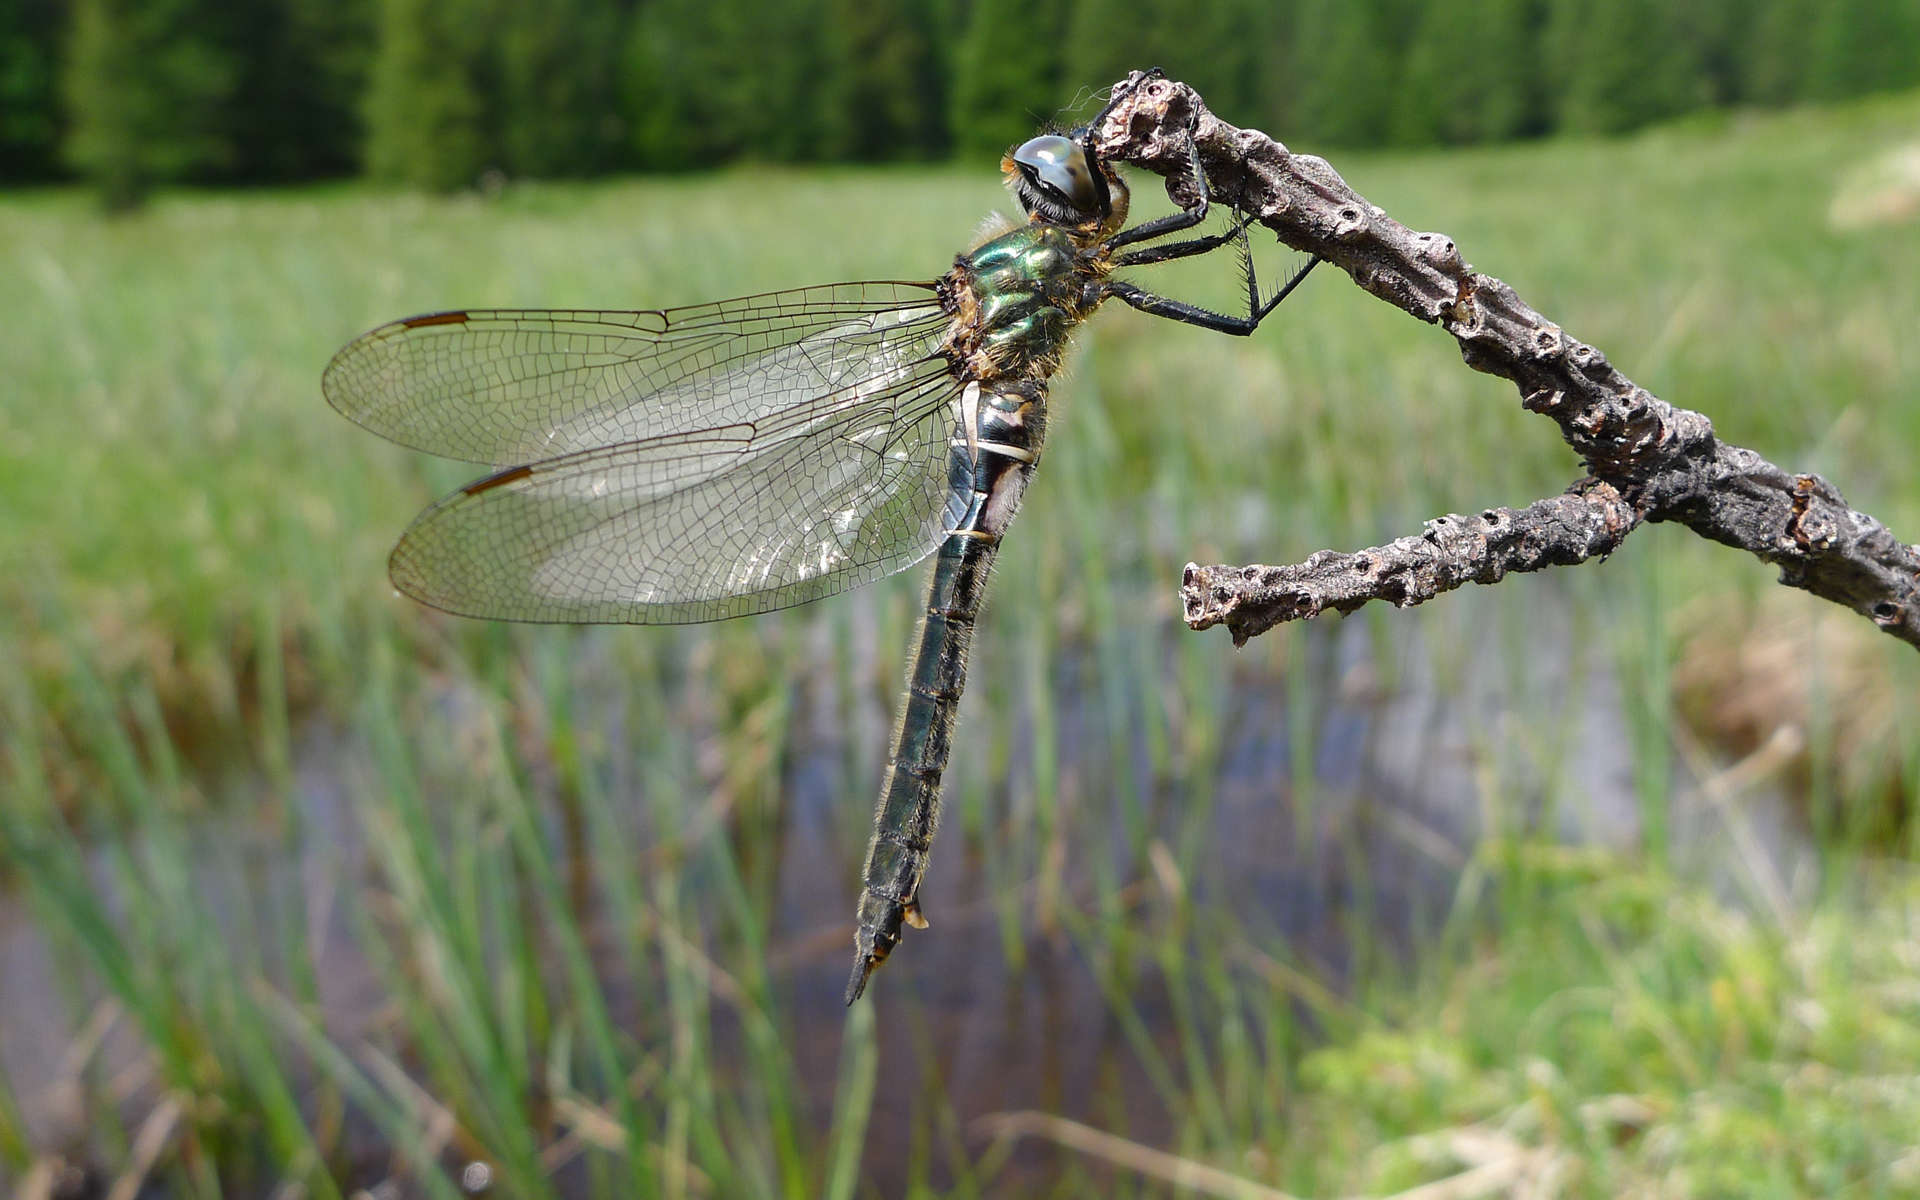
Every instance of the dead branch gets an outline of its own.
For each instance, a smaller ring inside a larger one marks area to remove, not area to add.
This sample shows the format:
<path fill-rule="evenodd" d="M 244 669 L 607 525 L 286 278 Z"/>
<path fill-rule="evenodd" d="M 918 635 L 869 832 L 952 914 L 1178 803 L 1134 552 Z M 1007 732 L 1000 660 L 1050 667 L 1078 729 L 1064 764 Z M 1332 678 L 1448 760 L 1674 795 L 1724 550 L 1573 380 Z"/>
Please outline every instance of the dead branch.
<path fill-rule="evenodd" d="M 1186 619 L 1195 630 L 1226 622 L 1237 644 L 1286 620 L 1311 618 L 1328 609 L 1348 613 L 1372 599 L 1385 599 L 1406 608 L 1470 582 L 1491 585 L 1510 573 L 1578 563 L 1610 554 L 1639 522 L 1637 514 L 1612 485 L 1590 479 L 1575 484 L 1568 492 L 1521 509 L 1491 508 L 1469 518 L 1451 514 L 1428 521 L 1421 535 L 1400 538 L 1387 545 L 1348 554 L 1325 549 L 1294 566 L 1186 567 L 1182 587 Z"/>
<path fill-rule="evenodd" d="M 1114 89 L 1125 96 L 1094 134 L 1100 155 L 1166 176 L 1175 202 L 1190 201 L 1189 130 L 1213 193 L 1231 197 L 1286 243 L 1338 266 L 1366 291 L 1455 336 L 1466 365 L 1513 381 L 1526 409 L 1551 417 L 1590 473 L 1564 495 L 1517 510 L 1492 508 L 1473 518 L 1445 517 L 1429 522 L 1423 534 L 1350 555 L 1323 551 L 1295 567 L 1186 566 L 1181 594 L 1188 623 L 1195 629 L 1225 623 L 1237 644 L 1283 621 L 1356 608 L 1374 598 L 1409 607 L 1466 582 L 1493 583 L 1507 573 L 1575 563 L 1610 553 L 1641 522 L 1671 521 L 1779 566 L 1781 582 L 1851 608 L 1897 638 L 1920 648 L 1920 551 L 1898 540 L 1875 517 L 1850 509 L 1836 488 L 1818 476 L 1788 472 L 1752 451 L 1718 440 L 1706 415 L 1672 406 L 1633 383 L 1601 354 L 1527 306 L 1505 282 L 1473 271 L 1449 237 L 1410 230 L 1358 195 L 1323 158 L 1292 153 L 1265 134 L 1220 122 L 1189 86 L 1147 73 L 1134 73 Z"/>

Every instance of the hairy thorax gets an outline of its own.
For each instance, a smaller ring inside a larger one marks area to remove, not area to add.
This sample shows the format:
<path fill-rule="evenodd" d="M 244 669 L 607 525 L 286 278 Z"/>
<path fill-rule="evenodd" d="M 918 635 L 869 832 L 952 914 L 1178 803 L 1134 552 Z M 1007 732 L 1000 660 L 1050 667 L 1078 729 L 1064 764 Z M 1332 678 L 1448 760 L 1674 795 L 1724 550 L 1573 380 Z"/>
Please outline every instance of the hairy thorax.
<path fill-rule="evenodd" d="M 1056 371 L 1070 334 L 1099 301 L 1099 285 L 1109 271 L 1108 256 L 1095 239 L 1096 233 L 1033 221 L 992 237 L 959 258 L 942 283 L 953 318 L 945 349 L 959 376 L 990 386 L 1001 381 L 1044 381 Z"/>

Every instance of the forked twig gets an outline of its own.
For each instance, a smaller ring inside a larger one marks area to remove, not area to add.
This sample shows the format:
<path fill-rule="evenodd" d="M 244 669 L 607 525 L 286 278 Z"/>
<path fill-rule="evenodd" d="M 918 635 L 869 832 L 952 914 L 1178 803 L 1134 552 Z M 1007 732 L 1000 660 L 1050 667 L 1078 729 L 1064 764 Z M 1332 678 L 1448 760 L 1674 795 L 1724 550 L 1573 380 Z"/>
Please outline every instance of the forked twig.
<path fill-rule="evenodd" d="M 1189 166 L 1187 141 L 1190 129 L 1213 192 L 1230 196 L 1287 244 L 1342 268 L 1366 291 L 1455 336 L 1467 365 L 1514 382 L 1527 409 L 1552 417 L 1589 472 L 1564 494 L 1520 509 L 1488 509 L 1474 517 L 1438 517 L 1420 534 L 1350 555 L 1324 551 L 1295 566 L 1186 566 L 1181 587 L 1185 616 L 1195 630 L 1224 623 L 1238 644 L 1278 623 L 1384 599 L 1407 607 L 1469 582 L 1493 583 L 1506 574 L 1580 562 L 1610 553 L 1642 522 L 1671 521 L 1779 566 L 1781 582 L 1851 608 L 1907 644 L 1920 647 L 1920 551 L 1894 537 L 1876 518 L 1849 508 L 1838 490 L 1819 476 L 1787 472 L 1752 451 L 1718 440 L 1708 417 L 1661 401 L 1621 373 L 1604 356 L 1527 306 L 1505 282 L 1473 271 L 1450 238 L 1406 228 L 1358 195 L 1323 158 L 1292 153 L 1265 134 L 1221 123 L 1187 84 L 1137 72 L 1115 87 L 1127 93 L 1094 136 L 1101 155 L 1164 175 L 1178 189 Z"/>

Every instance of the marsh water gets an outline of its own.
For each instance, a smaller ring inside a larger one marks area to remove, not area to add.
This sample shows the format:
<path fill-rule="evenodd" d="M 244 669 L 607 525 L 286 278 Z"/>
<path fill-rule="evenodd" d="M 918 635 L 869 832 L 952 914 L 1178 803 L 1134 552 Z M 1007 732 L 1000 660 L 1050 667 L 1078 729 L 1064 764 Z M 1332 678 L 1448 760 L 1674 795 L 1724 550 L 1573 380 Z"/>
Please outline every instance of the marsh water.
<path fill-rule="evenodd" d="M 1255 649 L 1235 653 L 1217 633 L 1208 674 L 1222 709 L 1204 795 L 1154 769 L 1147 744 L 1101 689 L 1098 655 L 1070 647 L 1051 656 L 1037 698 L 1054 706 L 1044 739 L 1021 713 L 1010 714 L 990 775 L 962 761 L 987 722 L 964 719 L 950 788 L 984 794 L 984 803 L 944 827 L 922 897 L 933 928 L 911 934 L 877 980 L 879 1072 L 862 1171 L 885 1194 L 904 1190 L 924 1153 L 898 1131 L 931 1089 L 963 1120 L 1029 1109 L 1113 1124 L 1150 1143 L 1171 1125 L 1131 1038 L 1177 1039 L 1163 958 L 1148 951 L 1123 971 L 1072 915 L 1108 903 L 1186 939 L 1206 937 L 1205 913 L 1232 911 L 1255 935 L 1241 968 L 1295 974 L 1339 995 L 1361 959 L 1411 965 L 1457 907 L 1484 839 L 1525 837 L 1632 852 L 1645 843 L 1644 775 L 1613 655 L 1574 633 L 1583 615 L 1539 586 L 1531 602 L 1454 604 L 1420 619 L 1330 621 L 1293 631 L 1284 671 Z M 779 804 L 726 809 L 674 831 L 681 843 L 727 838 L 748 886 L 763 895 L 774 992 L 808 1114 L 824 1126 L 832 1113 L 858 838 L 889 724 L 881 698 L 849 699 L 830 663 L 779 688 L 784 750 L 769 757 Z M 189 827 L 209 866 L 194 882 L 215 913 L 296 913 L 315 964 L 321 1021 L 331 1039 L 351 1045 L 385 1021 L 382 978 L 364 956 L 347 896 L 373 876 L 361 802 L 380 780 L 376 751 L 356 728 L 316 719 L 296 733 L 288 820 L 221 805 Z M 81 975 L 61 969 L 29 912 L 12 896 L 0 898 L 0 1056 L 38 1144 L 87 1145 L 86 1114 L 72 1088 L 74 1046 L 105 1038 L 92 1072 L 114 1076 L 139 1061 L 137 1042 Z M 706 783 L 732 778 L 740 744 L 700 726 L 720 719 L 700 680 L 711 663 L 693 650 L 666 707 L 686 715 L 687 762 Z M 549 814 L 551 841 L 580 850 L 563 868 L 591 942 L 607 936 L 587 835 L 561 804 Z M 1777 797 L 1748 795 L 1741 819 L 1776 875 L 1790 875 L 1809 851 Z M 1676 852 L 1718 867 L 1726 826 L 1680 781 L 1669 817 Z M 615 735 L 634 718 L 615 679 L 588 671 L 572 703 L 576 723 Z M 1040 871 L 1008 883 L 1000 827 L 1051 830 Z M 832 635 L 825 618 L 799 622 L 801 656 L 882 655 L 877 639 Z M 660 793 L 665 785 L 615 745 L 602 786 L 609 797 Z M 715 1017 L 715 1069 L 752 1084 L 723 1003 Z M 1016 781 L 1044 774 L 1054 780 L 1053 813 L 1039 822 L 1003 810 L 1036 803 Z M 648 983 L 612 967 L 603 980 L 617 1018 Z M 473 685 L 447 679 L 432 704 L 458 728 Z M 1057 1151 L 1026 1144 L 1003 1170 L 1045 1173 Z M 237 919 L 218 936 L 272 940 L 273 921 Z M 1146 655 L 1171 659 L 1186 630 L 1162 627 Z M 579 661 L 596 659 L 617 630 L 582 634 Z M 1131 998 L 1125 1021 L 1109 1002 L 1118 977 Z M 456 793 L 428 793 L 429 807 L 459 807 Z M 264 944 L 239 957 L 272 961 L 277 947 Z M 1030 666 L 1005 653 L 988 670 Z M 1185 925 L 1166 916 L 1176 907 L 1201 915 Z"/>

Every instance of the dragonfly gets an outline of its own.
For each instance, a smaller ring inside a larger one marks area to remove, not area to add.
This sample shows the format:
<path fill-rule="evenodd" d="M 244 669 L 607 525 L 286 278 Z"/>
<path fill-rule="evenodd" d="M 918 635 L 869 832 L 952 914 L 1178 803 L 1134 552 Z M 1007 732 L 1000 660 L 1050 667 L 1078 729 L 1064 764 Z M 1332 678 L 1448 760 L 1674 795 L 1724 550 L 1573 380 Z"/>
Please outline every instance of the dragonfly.
<path fill-rule="evenodd" d="M 935 280 L 837 283 L 656 311 L 473 309 L 434 312 L 381 325 L 343 347 L 324 371 L 323 394 L 348 419 L 400 445 L 493 469 L 425 510 L 404 532 L 388 562 L 395 587 L 425 605 L 465 617 L 532 622 L 670 624 L 723 620 L 814 601 L 935 558 L 862 876 L 847 1004 L 855 1002 L 908 928 L 926 928 L 918 896 L 939 817 L 941 787 L 990 566 L 1039 460 L 1046 432 L 1048 388 L 1073 331 L 1110 297 L 1153 315 L 1228 334 L 1249 335 L 1320 260 L 1311 258 L 1270 299 L 1259 296 L 1243 216 L 1225 232 L 1172 239 L 1206 219 L 1211 196 L 1190 136 L 1194 204 L 1127 228 L 1130 192 L 1112 165 L 1095 154 L 1093 136 L 1121 95 L 1085 127 L 1032 137 L 1004 156 L 1001 170 L 1025 217 L 985 237 Z M 1246 270 L 1247 313 L 1231 316 L 1147 291 L 1112 272 L 1209 252 L 1237 238 Z"/>

